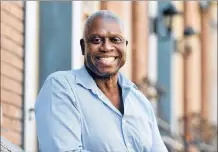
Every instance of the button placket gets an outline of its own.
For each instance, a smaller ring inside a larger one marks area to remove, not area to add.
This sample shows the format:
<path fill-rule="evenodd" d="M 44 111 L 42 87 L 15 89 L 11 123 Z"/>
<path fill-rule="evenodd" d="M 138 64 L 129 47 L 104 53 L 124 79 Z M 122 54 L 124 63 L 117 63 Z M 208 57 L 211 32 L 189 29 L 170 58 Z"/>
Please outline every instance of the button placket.
<path fill-rule="evenodd" d="M 122 129 L 124 138 L 126 145 L 126 146 L 129 152 L 130 150 L 128 149 L 131 149 L 131 145 L 128 140 L 128 137 L 126 129 L 127 131 L 127 122 L 123 117 L 122 122 Z"/>
<path fill-rule="evenodd" d="M 122 129 L 124 138 L 128 152 L 134 152 L 134 151 L 128 137 L 128 124 L 126 118 L 125 120 L 123 116 L 122 121 Z"/>

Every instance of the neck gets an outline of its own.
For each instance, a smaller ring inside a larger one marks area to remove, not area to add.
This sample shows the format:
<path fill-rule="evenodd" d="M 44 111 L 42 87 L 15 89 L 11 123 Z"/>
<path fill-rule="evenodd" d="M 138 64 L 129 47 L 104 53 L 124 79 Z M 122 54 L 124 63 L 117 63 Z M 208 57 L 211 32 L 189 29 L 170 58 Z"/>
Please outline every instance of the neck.
<path fill-rule="evenodd" d="M 111 102 L 121 113 L 122 114 L 124 113 L 124 109 L 122 99 L 122 91 L 119 85 L 118 84 L 118 73 L 115 74 L 111 76 L 105 77 L 101 77 L 97 76 L 86 67 L 87 70 L 91 76 L 92 76 L 96 83 L 98 87 Z"/>
<path fill-rule="evenodd" d="M 118 78 L 117 74 L 115 75 L 114 75 L 106 79 L 95 79 L 95 81 L 98 87 L 104 92 L 111 92 L 111 93 L 118 90 Z"/>

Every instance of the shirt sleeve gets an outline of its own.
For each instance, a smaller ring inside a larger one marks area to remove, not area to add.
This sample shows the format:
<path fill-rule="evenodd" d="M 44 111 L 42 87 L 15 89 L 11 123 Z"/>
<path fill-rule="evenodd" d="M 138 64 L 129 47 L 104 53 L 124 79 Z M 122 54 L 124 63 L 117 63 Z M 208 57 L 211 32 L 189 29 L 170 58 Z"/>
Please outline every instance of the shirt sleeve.
<path fill-rule="evenodd" d="M 152 145 L 151 152 L 168 152 L 168 151 L 163 141 L 162 140 L 158 127 L 155 114 L 153 110 L 153 109 L 152 105 L 151 108 L 153 120 L 152 136 Z"/>
<path fill-rule="evenodd" d="M 45 82 L 37 98 L 35 105 L 35 112 L 37 133 L 39 146 L 39 150 L 42 152 L 88 152 L 82 149 L 81 134 L 81 119 L 80 114 L 76 105 L 74 96 L 72 91 L 65 77 L 58 78 L 50 76 Z"/>

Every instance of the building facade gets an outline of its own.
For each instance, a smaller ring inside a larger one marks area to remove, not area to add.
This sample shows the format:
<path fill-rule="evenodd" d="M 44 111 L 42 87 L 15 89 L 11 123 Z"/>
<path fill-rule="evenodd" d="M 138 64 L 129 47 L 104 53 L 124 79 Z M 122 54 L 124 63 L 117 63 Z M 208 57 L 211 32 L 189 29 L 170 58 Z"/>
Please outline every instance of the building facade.
<path fill-rule="evenodd" d="M 24 14 L 24 3 L 20 1 L 14 2 L 1 2 L 1 62 L 1 117 L 1 136 L 7 137 L 12 142 L 22 147 L 23 139 L 23 131 L 24 133 L 23 126 L 23 97 L 24 63 L 24 19 L 25 21 Z"/>
<path fill-rule="evenodd" d="M 127 78 L 131 79 L 138 87 L 150 100 L 155 110 L 162 136 L 165 142 L 170 149 L 180 148 L 184 146 L 184 141 L 177 139 L 172 135 L 185 135 L 185 138 L 188 143 L 196 139 L 190 130 L 192 126 L 188 120 L 192 118 L 193 115 L 205 120 L 216 126 L 217 122 L 217 84 L 217 35 L 217 2 L 179 1 L 157 2 L 159 1 L 71 1 L 56 2 L 20 1 L 1 1 L 1 135 L 26 151 L 37 151 L 37 144 L 35 127 L 34 108 L 34 103 L 38 92 L 46 78 L 50 73 L 61 70 L 67 70 L 79 68 L 83 63 L 83 58 L 79 44 L 79 40 L 82 36 L 82 28 L 87 17 L 94 12 L 98 10 L 105 9 L 110 10 L 118 15 L 124 21 L 125 27 L 125 33 L 129 41 L 127 53 L 127 62 L 121 70 Z M 188 26 L 198 33 L 191 36 L 187 36 L 184 31 Z M 179 12 L 171 16 L 164 13 L 168 8 L 173 9 Z M 167 17 L 171 17 L 172 21 L 169 25 L 165 22 Z"/>

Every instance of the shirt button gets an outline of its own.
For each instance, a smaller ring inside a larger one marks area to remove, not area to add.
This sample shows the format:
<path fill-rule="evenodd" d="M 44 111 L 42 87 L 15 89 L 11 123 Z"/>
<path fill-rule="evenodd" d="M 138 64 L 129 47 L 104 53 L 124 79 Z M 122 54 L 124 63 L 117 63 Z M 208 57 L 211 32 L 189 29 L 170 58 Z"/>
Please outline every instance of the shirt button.
<path fill-rule="evenodd" d="M 123 120 L 123 123 L 126 124 L 126 120 Z"/>

